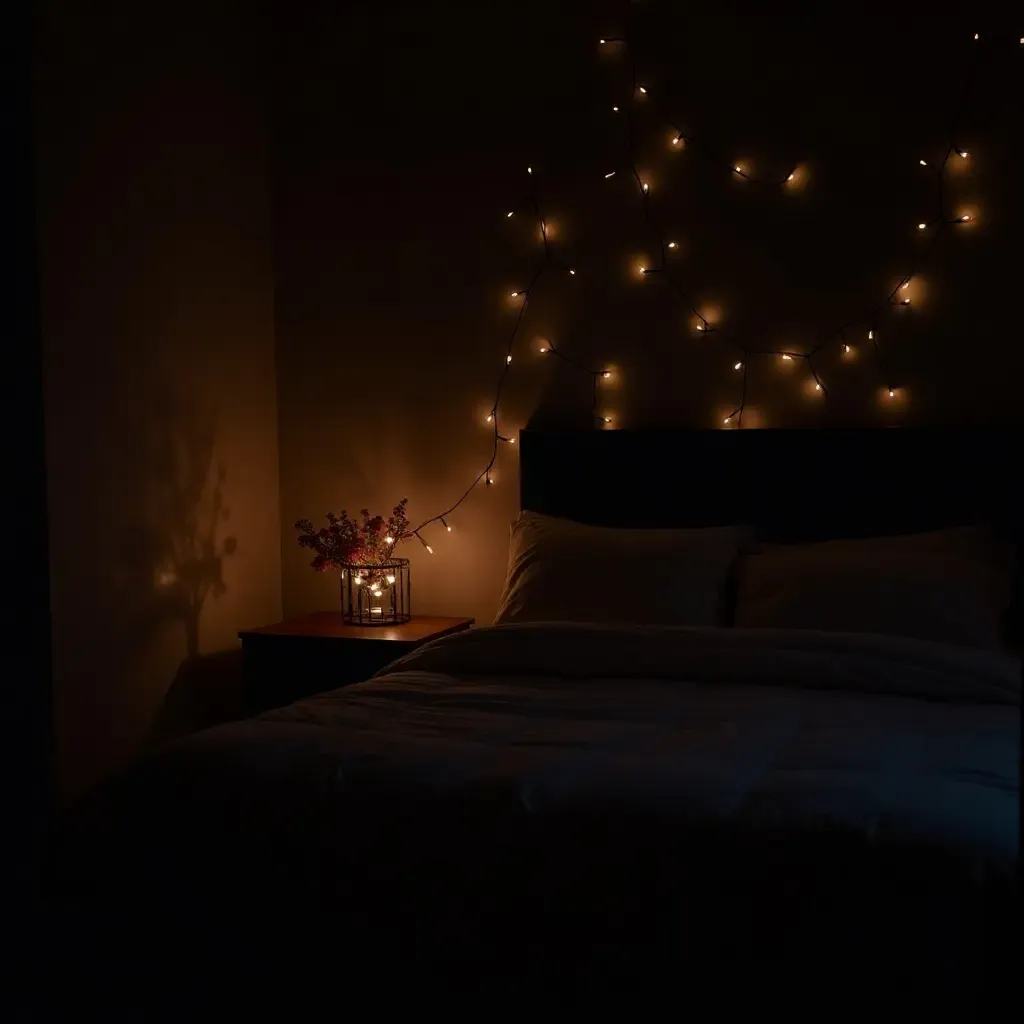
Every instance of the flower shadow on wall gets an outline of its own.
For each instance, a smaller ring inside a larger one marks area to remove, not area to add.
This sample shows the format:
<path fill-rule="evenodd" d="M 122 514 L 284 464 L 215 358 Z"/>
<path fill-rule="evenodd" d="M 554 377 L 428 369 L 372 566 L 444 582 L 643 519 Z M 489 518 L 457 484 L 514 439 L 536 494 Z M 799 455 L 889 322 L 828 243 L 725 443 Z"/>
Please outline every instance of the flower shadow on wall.
<path fill-rule="evenodd" d="M 223 533 L 232 513 L 224 498 L 227 467 L 215 462 L 216 420 L 213 408 L 162 387 L 148 394 L 151 410 L 144 427 L 135 438 L 137 463 L 141 469 L 138 513 L 128 526 L 121 550 L 136 595 L 147 594 L 140 611 L 146 625 L 157 626 L 176 621 L 183 627 L 186 659 L 200 654 L 200 629 L 204 607 L 209 599 L 220 599 L 227 591 L 223 572 L 224 560 L 237 552 L 237 538 Z"/>

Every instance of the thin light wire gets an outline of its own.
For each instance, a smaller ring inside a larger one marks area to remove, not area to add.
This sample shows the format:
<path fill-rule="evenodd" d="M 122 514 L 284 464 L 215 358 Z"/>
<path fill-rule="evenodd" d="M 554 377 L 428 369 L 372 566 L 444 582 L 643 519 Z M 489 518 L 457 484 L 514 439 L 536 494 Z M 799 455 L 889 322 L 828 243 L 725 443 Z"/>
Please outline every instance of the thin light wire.
<path fill-rule="evenodd" d="M 961 122 L 980 67 L 981 46 L 975 46 L 952 120 L 949 146 L 936 169 L 936 206 L 938 213 L 922 255 L 881 304 L 876 304 L 826 334 L 808 352 L 768 348 L 746 343 L 729 333 L 723 332 L 703 316 L 694 300 L 672 275 L 666 255 L 668 241 L 658 228 L 650 206 L 651 192 L 636 166 L 636 130 L 633 111 L 639 93 L 649 102 L 652 93 L 638 84 L 633 51 L 626 37 L 605 37 L 601 45 L 620 45 L 628 55 L 631 102 L 615 106 L 616 113 L 624 109 L 629 167 L 641 199 L 645 225 L 656 240 L 659 257 L 657 266 L 644 268 L 644 274 L 657 273 L 696 316 L 702 333 L 716 332 L 741 355 L 741 389 L 739 406 L 724 419 L 741 427 L 747 404 L 750 356 L 775 356 L 804 361 L 813 379 L 825 397 L 829 392 L 814 366 L 814 357 L 836 341 L 847 347 L 846 331 L 866 324 L 879 371 L 891 395 L 896 385 L 888 381 L 878 341 L 877 319 L 887 306 L 903 303 L 897 294 L 922 271 L 940 238 L 960 219 L 947 216 L 944 183 L 945 171 L 953 154 L 965 155 L 958 143 Z M 556 256 L 548 240 L 547 223 L 540 206 L 536 184 L 538 176 L 531 166 L 528 172 L 533 185 L 527 199 L 539 225 L 543 247 L 543 260 L 522 292 L 523 300 L 510 335 L 489 418 L 492 426 L 492 450 L 486 466 L 453 504 L 410 530 L 407 536 L 416 536 L 428 551 L 432 550 L 419 532 L 437 521 L 450 530 L 446 518 L 458 509 L 482 481 L 490 482 L 500 444 L 512 441 L 499 431 L 499 405 L 513 352 L 531 297 L 545 273 L 557 266 L 574 276 L 576 271 Z M 608 422 L 598 414 L 598 381 L 609 372 L 595 369 L 565 354 L 549 342 L 547 348 L 552 356 L 592 377 L 592 415 L 596 422 Z M 778 187 L 790 182 L 799 165 L 781 179 L 757 178 L 733 163 L 728 172 L 752 184 Z M 696 139 L 680 130 L 673 120 L 663 118 L 675 134 L 675 140 L 686 149 L 694 148 Z M 603 175 L 608 179 L 614 177 L 614 170 Z"/>

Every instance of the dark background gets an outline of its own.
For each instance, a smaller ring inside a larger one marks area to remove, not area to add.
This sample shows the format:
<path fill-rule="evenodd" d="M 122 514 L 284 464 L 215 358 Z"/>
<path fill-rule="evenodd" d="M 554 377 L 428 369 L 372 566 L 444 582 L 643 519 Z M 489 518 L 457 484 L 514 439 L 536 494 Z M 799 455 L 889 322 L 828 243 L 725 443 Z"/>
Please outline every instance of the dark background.
<path fill-rule="evenodd" d="M 556 251 L 579 273 L 544 276 L 524 317 L 500 414 L 506 434 L 533 422 L 590 423 L 589 379 L 538 354 L 540 336 L 584 363 L 614 368 L 599 405 L 619 425 L 717 426 L 740 399 L 736 357 L 721 335 L 701 336 L 662 278 L 637 276 L 635 264 L 654 250 L 627 167 L 623 119 L 609 108 L 630 103 L 626 60 L 596 39 L 621 32 L 627 10 L 647 100 L 635 103 L 637 163 L 651 183 L 651 212 L 680 245 L 671 273 L 725 331 L 796 351 L 887 296 L 927 241 L 914 226 L 934 210 L 934 177 L 917 160 L 940 160 L 973 48 L 982 47 L 981 75 L 956 140 L 971 156 L 949 168 L 950 205 L 972 210 L 977 222 L 951 231 L 913 287 L 910 310 L 886 310 L 877 324 L 886 380 L 865 344 L 866 324 L 850 330 L 854 359 L 842 362 L 835 347 L 815 361 L 830 400 L 811 391 L 805 365 L 764 357 L 751 362 L 746 426 L 1020 422 L 1016 397 L 1022 362 L 1017 315 L 1020 33 L 959 18 L 752 16 L 719 6 L 696 14 L 676 4 L 381 4 L 221 5 L 46 2 L 36 17 L 33 104 L 58 743 L 63 787 L 77 790 L 138 750 L 189 667 L 234 646 L 236 630 L 339 603 L 336 578 L 311 572 L 291 524 L 339 508 L 388 510 L 405 494 L 416 522 L 447 508 L 488 461 L 492 439 L 485 422 L 517 311 L 506 295 L 529 280 L 543 252 L 527 202 L 530 163 Z M 501 448 L 491 489 L 474 492 L 443 531 L 428 529 L 434 557 L 413 545 L 416 612 L 492 617 L 505 570 L 508 522 L 518 509 L 516 448 Z M 728 168 L 738 160 L 772 177 L 802 165 L 804 186 L 792 191 L 737 181 Z M 697 142 L 676 152 L 656 104 Z"/>

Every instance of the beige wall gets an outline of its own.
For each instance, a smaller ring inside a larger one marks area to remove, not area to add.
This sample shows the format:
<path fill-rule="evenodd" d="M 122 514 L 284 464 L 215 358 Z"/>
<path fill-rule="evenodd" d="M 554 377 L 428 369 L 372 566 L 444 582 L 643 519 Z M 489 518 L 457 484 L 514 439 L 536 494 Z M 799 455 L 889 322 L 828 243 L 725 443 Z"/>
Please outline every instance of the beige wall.
<path fill-rule="evenodd" d="M 244 35 L 212 9 L 192 10 L 189 4 L 89 5 L 52 3 L 40 17 L 37 80 L 37 144 L 56 717 L 60 784 L 65 793 L 81 789 L 130 756 L 144 743 L 178 669 L 188 657 L 234 647 L 237 629 L 280 617 L 278 462 L 273 319 L 273 272 L 265 96 L 252 72 L 260 27 L 251 15 Z"/>

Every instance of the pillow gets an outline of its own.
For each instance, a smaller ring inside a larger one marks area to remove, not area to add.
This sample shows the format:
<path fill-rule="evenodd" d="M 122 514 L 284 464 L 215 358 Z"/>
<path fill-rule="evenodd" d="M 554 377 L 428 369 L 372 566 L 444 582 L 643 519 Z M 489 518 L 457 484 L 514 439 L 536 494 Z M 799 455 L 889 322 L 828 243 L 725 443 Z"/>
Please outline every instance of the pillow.
<path fill-rule="evenodd" d="M 787 545 L 763 545 L 739 562 L 735 625 L 742 628 L 794 628 L 889 634 L 975 647 L 994 648 L 1002 646 L 1004 618 L 1009 600 L 1009 557 L 992 542 L 985 528 L 967 528 L 914 535 Z"/>
<path fill-rule="evenodd" d="M 750 528 L 734 526 L 703 529 L 629 529 L 591 526 L 525 511 L 512 523 L 507 577 L 495 623 L 534 621 L 563 621 L 635 624 L 720 625 L 726 584 L 740 545 L 750 539 Z"/>

